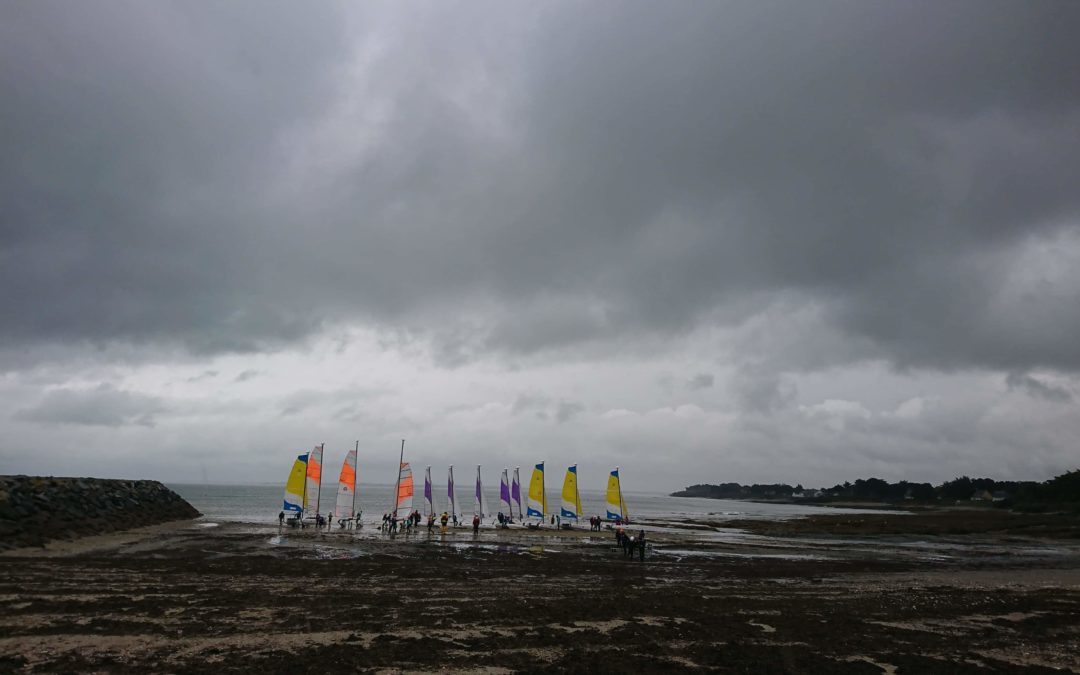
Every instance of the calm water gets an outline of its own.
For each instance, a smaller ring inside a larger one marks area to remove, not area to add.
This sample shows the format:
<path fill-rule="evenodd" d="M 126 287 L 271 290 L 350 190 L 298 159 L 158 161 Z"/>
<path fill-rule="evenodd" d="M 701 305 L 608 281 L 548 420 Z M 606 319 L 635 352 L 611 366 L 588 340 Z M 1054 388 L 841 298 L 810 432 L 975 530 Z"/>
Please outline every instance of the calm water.
<path fill-rule="evenodd" d="M 632 518 L 651 520 L 678 520 L 712 515 L 743 518 L 783 519 L 821 512 L 835 513 L 860 512 L 853 509 L 838 509 L 789 504 L 773 504 L 723 500 L 672 497 L 657 493 L 628 492 L 623 494 Z M 210 485 L 170 484 L 172 488 L 203 513 L 206 519 L 251 523 L 276 523 L 283 501 L 283 485 Z M 394 485 L 361 484 L 356 500 L 358 510 L 362 510 L 364 523 L 379 523 L 383 513 L 391 510 Z M 586 517 L 605 514 L 603 492 L 582 490 L 581 497 Z M 456 496 L 459 513 L 472 514 L 474 508 L 473 485 L 457 487 Z M 334 512 L 337 486 L 324 485 L 320 500 L 322 513 Z M 492 489 L 485 486 L 485 513 L 498 511 L 498 484 Z M 436 487 L 436 512 L 446 510 L 446 486 Z M 557 508 L 560 494 L 548 489 L 548 509 Z M 423 511 L 423 497 L 421 493 L 414 498 L 414 508 Z"/>

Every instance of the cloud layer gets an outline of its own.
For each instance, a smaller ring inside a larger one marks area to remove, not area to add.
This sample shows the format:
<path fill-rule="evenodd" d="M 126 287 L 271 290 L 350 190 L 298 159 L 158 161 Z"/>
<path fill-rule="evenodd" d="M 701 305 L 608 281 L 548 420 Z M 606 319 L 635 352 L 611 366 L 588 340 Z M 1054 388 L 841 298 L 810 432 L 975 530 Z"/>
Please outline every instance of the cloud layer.
<path fill-rule="evenodd" d="M 1034 408 L 1047 424 L 1038 465 L 1007 467 L 1020 473 L 1067 466 L 1080 353 L 1080 162 L 1080 88 L 1076 84 L 1080 6 L 1062 2 L 622 4 L 617 9 L 556 3 L 527 8 L 491 4 L 413 7 L 239 3 L 216 7 L 114 2 L 79 5 L 39 2 L 0 9 L 0 82 L 3 86 L 0 179 L 0 365 L 7 373 L 4 391 L 20 396 L 7 424 L 25 442 L 79 425 L 109 428 L 155 424 L 177 414 L 176 447 L 221 442 L 229 432 L 189 429 L 212 420 L 207 401 L 245 409 L 254 428 L 284 417 L 343 433 L 370 415 L 366 364 L 344 359 L 361 334 L 365 359 L 418 367 L 408 383 L 388 372 L 377 389 L 438 388 L 429 409 L 391 392 L 402 428 L 428 425 L 454 437 L 523 436 L 530 447 L 564 443 L 570 429 L 608 449 L 707 457 L 757 476 L 757 445 L 768 439 L 800 466 L 877 467 L 884 452 L 894 475 L 946 456 L 994 469 L 1002 464 L 977 461 L 989 410 Z M 909 408 L 958 420 L 969 436 L 929 435 L 939 422 L 889 416 L 903 400 Z M 164 370 L 191 379 L 192 399 L 168 404 Z M 331 388 L 303 376 L 330 362 L 353 379 Z M 461 384 L 484 380 L 493 369 L 514 383 L 481 394 Z M 820 386 L 828 372 L 844 372 L 849 386 Z M 976 393 L 942 393 L 961 381 L 982 383 Z M 806 424 L 820 424 L 832 440 L 796 433 Z M 550 379 L 560 367 L 581 368 L 578 379 Z M 470 419 L 463 409 L 498 410 L 502 412 Z M 927 449 L 907 458 L 913 436 Z"/>

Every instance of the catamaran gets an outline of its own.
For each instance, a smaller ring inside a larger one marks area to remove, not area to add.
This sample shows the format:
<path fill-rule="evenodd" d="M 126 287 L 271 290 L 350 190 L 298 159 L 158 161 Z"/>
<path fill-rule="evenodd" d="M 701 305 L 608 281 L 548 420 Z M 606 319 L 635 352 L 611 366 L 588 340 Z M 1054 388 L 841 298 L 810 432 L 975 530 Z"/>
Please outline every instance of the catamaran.
<path fill-rule="evenodd" d="M 622 492 L 621 487 L 620 470 L 618 466 L 610 474 L 608 480 L 606 496 L 606 501 L 607 519 L 610 520 L 623 523 L 630 523 L 630 518 Z"/>
<path fill-rule="evenodd" d="M 321 493 L 321 470 L 323 449 L 324 445 L 318 445 L 310 452 L 298 456 L 294 463 L 287 480 L 283 504 L 283 511 L 294 513 L 292 524 L 296 525 L 301 524 L 307 512 L 314 506 L 315 512 L 314 519 L 318 518 Z"/>
<path fill-rule="evenodd" d="M 520 475 L 519 471 L 520 467 L 515 467 L 513 475 L 511 490 L 511 497 L 517 505 L 518 511 L 518 516 L 519 520 L 524 520 L 524 514 L 522 510 L 521 490 Z M 513 519 L 513 510 L 511 507 L 511 519 Z"/>
<path fill-rule="evenodd" d="M 511 500 L 511 495 L 508 474 L 508 469 L 504 468 L 502 472 L 500 486 L 500 509 L 499 514 L 504 518 L 504 523 L 512 522 L 513 518 L 513 514 Z"/>
<path fill-rule="evenodd" d="M 536 464 L 532 473 L 529 490 L 527 517 L 532 518 L 534 517 L 539 519 L 540 525 L 544 521 L 547 510 L 546 501 L 545 478 L 544 461 Z"/>
<path fill-rule="evenodd" d="M 356 468 L 358 449 L 358 440 L 354 449 L 345 456 L 339 478 L 339 486 L 334 514 L 341 527 L 361 527 L 359 514 L 356 510 Z"/>
<path fill-rule="evenodd" d="M 577 465 L 570 465 L 567 470 L 562 491 L 562 496 L 560 516 L 560 520 L 572 519 L 576 523 L 582 514 L 581 502 L 578 488 L 577 471 Z M 563 527 L 569 527 L 570 523 L 565 523 Z"/>

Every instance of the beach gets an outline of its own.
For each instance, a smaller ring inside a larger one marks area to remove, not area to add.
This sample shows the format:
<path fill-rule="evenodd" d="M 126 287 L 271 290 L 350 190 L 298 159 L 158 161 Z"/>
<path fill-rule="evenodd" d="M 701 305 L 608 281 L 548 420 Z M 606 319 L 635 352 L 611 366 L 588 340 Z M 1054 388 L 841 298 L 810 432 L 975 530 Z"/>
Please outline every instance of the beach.
<path fill-rule="evenodd" d="M 7 610 L 0 621 L 0 670 L 19 672 L 146 672 L 531 671 L 570 672 L 650 671 L 918 673 L 989 672 L 1055 672 L 1080 670 L 1080 541 L 988 534 L 927 537 L 861 534 L 856 540 L 807 532 L 791 537 L 748 532 L 725 523 L 649 523 L 646 560 L 624 558 L 611 532 L 484 529 L 478 537 L 469 529 L 391 536 L 369 530 L 359 537 L 344 531 L 294 530 L 273 525 L 209 522 L 204 518 L 17 551 L 0 558 L 0 592 Z"/>

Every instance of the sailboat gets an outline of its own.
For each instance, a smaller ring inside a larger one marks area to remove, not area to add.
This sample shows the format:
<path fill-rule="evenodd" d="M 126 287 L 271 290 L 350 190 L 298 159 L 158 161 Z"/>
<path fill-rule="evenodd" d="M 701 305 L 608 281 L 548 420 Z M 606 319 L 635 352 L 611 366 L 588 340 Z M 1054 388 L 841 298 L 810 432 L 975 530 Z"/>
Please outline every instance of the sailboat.
<path fill-rule="evenodd" d="M 505 522 L 512 522 L 513 517 L 510 488 L 508 476 L 508 469 L 504 468 L 502 473 L 500 487 L 500 514 L 505 517 Z"/>
<path fill-rule="evenodd" d="M 349 452 L 344 459 L 339 477 L 339 485 L 335 510 L 335 514 L 342 527 L 360 527 L 358 515 L 356 511 L 356 466 L 358 450 L 358 440 L 355 449 Z"/>
<path fill-rule="evenodd" d="M 477 465 L 475 496 L 474 515 L 478 516 L 482 521 L 485 516 L 483 509 L 483 500 L 481 474 L 481 466 Z"/>
<path fill-rule="evenodd" d="M 620 470 L 618 466 L 610 474 L 608 480 L 606 496 L 606 501 L 607 519 L 625 523 L 630 523 L 629 514 L 623 496 L 621 488 Z"/>
<path fill-rule="evenodd" d="M 403 518 L 412 512 L 412 508 L 414 489 L 412 472 L 410 464 L 403 461 L 403 456 L 404 440 L 402 440 L 401 452 L 401 456 L 399 460 L 399 470 L 395 493 L 396 498 L 393 509 L 393 519 L 397 520 L 401 511 Z"/>
<path fill-rule="evenodd" d="M 564 480 L 560 515 L 561 519 L 572 519 L 576 522 L 581 516 L 582 511 L 577 476 L 577 465 L 572 465 L 568 467 Z"/>
<path fill-rule="evenodd" d="M 546 502 L 545 477 L 544 461 L 535 465 L 530 482 L 528 498 L 527 517 L 531 518 L 535 517 L 539 519 L 540 523 L 543 523 L 547 511 Z"/>
<path fill-rule="evenodd" d="M 520 473 L 519 474 L 520 467 L 515 467 L 511 487 L 511 498 L 517 505 L 517 513 L 519 520 L 524 520 L 524 514 L 522 508 L 521 492 Z M 511 507 L 511 518 L 513 518 L 513 510 Z"/>
<path fill-rule="evenodd" d="M 425 473 L 425 482 L 424 491 L 425 509 L 424 514 L 430 517 L 434 517 L 435 513 L 433 498 L 433 494 L 431 476 L 431 467 L 427 465 Z"/>

